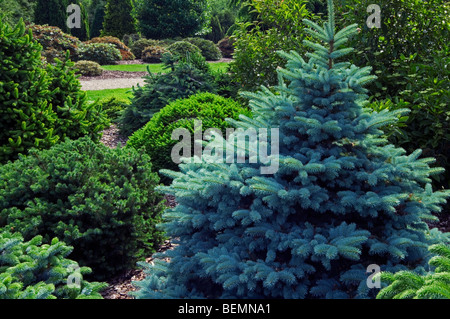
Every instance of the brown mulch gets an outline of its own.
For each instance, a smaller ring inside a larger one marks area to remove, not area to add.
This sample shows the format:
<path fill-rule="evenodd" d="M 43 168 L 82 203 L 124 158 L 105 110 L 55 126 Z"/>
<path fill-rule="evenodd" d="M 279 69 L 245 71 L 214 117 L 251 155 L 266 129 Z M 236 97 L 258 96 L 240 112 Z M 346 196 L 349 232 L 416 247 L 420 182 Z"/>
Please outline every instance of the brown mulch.
<path fill-rule="evenodd" d="M 103 135 L 100 141 L 102 143 L 108 147 L 111 148 L 116 148 L 120 142 L 122 147 L 123 145 L 124 147 L 128 140 L 127 136 L 126 138 L 120 135 L 120 131 L 119 130 L 115 124 L 114 124 L 110 126 L 110 127 L 103 131 Z"/>

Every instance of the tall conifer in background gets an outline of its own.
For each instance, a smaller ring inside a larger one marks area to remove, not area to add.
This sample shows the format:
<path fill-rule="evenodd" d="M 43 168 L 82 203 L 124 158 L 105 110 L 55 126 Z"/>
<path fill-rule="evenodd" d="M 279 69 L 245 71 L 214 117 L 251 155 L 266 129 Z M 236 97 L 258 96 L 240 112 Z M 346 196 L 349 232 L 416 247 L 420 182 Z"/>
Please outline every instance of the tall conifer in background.
<path fill-rule="evenodd" d="M 106 9 L 103 24 L 102 35 L 113 36 L 122 39 L 125 34 L 132 34 L 136 32 L 136 20 L 133 14 L 134 10 L 133 4 L 131 0 L 108 0 L 106 5 Z"/>
<path fill-rule="evenodd" d="M 65 32 L 69 31 L 66 24 L 67 20 L 67 14 L 66 10 L 69 3 L 68 0 L 38 0 L 36 5 L 34 19 L 34 23 L 41 25 L 47 24 L 51 26 L 55 26 L 60 28 Z"/>
<path fill-rule="evenodd" d="M 374 79 L 369 67 L 361 68 L 337 60 L 353 49 L 343 47 L 349 37 L 357 32 L 355 24 L 335 32 L 333 0 L 328 0 L 328 20 L 322 27 L 308 20 L 304 20 L 316 42 L 304 41 L 314 52 L 306 54 L 308 61 L 295 52 L 282 54 L 289 60 L 285 69 L 279 69 L 279 83 L 275 94 L 267 88 L 255 93 L 247 93 L 253 113 L 253 119 L 242 116 L 240 121 L 230 121 L 236 128 L 279 129 L 279 169 L 275 174 L 265 175 L 259 170 L 263 164 L 188 163 L 180 165 L 181 172 L 164 172 L 175 179 L 170 186 L 161 188 L 162 192 L 174 194 L 179 205 L 166 211 L 164 228 L 177 246 L 172 250 L 157 255 L 153 266 L 143 263 L 147 273 L 146 280 L 134 283 L 139 289 L 132 294 L 140 298 L 374 298 L 379 290 L 367 284 L 369 265 L 379 265 L 382 271 L 410 270 L 422 274 L 432 254 L 427 249 L 430 244 L 450 242 L 449 234 L 428 227 L 426 220 L 435 218 L 431 213 L 440 211 L 450 194 L 448 190 L 432 191 L 430 176 L 442 172 L 441 168 L 430 168 L 433 158 L 420 158 L 420 149 L 408 155 L 403 150 L 387 143 L 380 128 L 397 120 L 397 116 L 405 111 L 372 113 L 365 107 L 368 96 L 364 86 Z"/>

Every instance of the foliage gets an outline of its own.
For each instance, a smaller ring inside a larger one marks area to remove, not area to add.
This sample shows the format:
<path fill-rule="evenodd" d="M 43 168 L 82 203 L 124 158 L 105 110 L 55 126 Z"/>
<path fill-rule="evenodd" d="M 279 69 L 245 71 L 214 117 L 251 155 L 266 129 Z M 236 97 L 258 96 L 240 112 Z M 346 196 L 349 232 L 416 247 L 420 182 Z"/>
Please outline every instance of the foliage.
<path fill-rule="evenodd" d="M 212 41 L 216 43 L 226 36 L 232 28 L 238 18 L 238 14 L 240 5 L 234 4 L 227 0 L 208 0 L 208 6 L 210 11 L 210 32 L 203 36 L 204 38 Z"/>
<path fill-rule="evenodd" d="M 142 53 L 146 47 L 153 46 L 160 46 L 159 41 L 155 40 L 147 39 L 140 39 L 132 43 L 131 48 L 132 53 L 134 54 L 137 59 L 141 59 L 142 57 Z"/>
<path fill-rule="evenodd" d="M 429 247 L 430 252 L 437 255 L 429 259 L 429 265 L 436 269 L 423 276 L 409 271 L 401 271 L 394 274 L 387 272 L 383 272 L 378 275 L 382 281 L 389 283 L 389 285 L 381 290 L 377 295 L 377 299 L 450 299 L 450 247 L 443 244 L 437 244 Z"/>
<path fill-rule="evenodd" d="M 283 63 L 283 59 L 277 54 L 278 49 L 286 51 L 294 50 L 302 54 L 306 51 L 301 41 L 308 38 L 303 31 L 304 27 L 302 23 L 302 18 L 310 18 L 311 14 L 307 11 L 305 1 L 291 0 L 286 0 L 281 3 L 277 0 L 261 0 L 259 1 L 251 1 L 254 7 L 254 11 L 258 13 L 258 21 L 251 23 L 240 23 L 240 28 L 236 30 L 234 35 L 236 39 L 234 56 L 234 60 L 231 65 L 231 71 L 234 76 L 235 81 L 239 82 L 244 90 L 256 90 L 260 85 L 271 86 L 277 84 L 277 78 L 276 67 Z"/>
<path fill-rule="evenodd" d="M 85 60 L 97 62 L 101 65 L 107 65 L 116 64 L 116 62 L 122 60 L 122 56 L 120 51 L 111 44 L 109 43 L 88 43 L 90 44 L 83 43 L 79 48 L 77 55 L 77 60 Z"/>
<path fill-rule="evenodd" d="M 37 236 L 24 243 L 23 236 L 18 233 L 0 232 L 0 299 L 103 299 L 99 292 L 108 284 L 95 282 L 91 283 L 83 279 L 83 275 L 92 272 L 89 267 L 79 267 L 78 263 L 66 258 L 73 249 L 54 237 L 50 244 L 42 244 L 42 236 Z M 78 286 L 76 280 L 80 280 Z"/>
<path fill-rule="evenodd" d="M 174 100 L 187 97 L 196 93 L 203 92 L 214 92 L 213 79 L 211 75 L 203 72 L 190 63 L 182 61 L 172 64 L 172 68 L 168 73 L 152 75 L 149 70 L 149 74 L 145 78 L 145 85 L 142 87 L 133 88 L 134 96 L 129 107 L 125 109 L 119 125 L 122 134 L 128 136 L 142 127 L 151 119 L 154 114 Z"/>
<path fill-rule="evenodd" d="M 34 13 L 34 23 L 40 25 L 48 25 L 60 28 L 64 32 L 69 32 L 66 22 L 66 10 L 69 3 L 68 0 L 37 0 L 37 1 Z"/>
<path fill-rule="evenodd" d="M 222 56 L 225 58 L 233 58 L 234 50 L 234 46 L 235 40 L 234 38 L 226 37 L 222 39 L 217 44 L 219 49 L 222 53 Z"/>
<path fill-rule="evenodd" d="M 141 39 L 141 36 L 139 34 L 135 33 L 131 34 L 125 34 L 122 39 L 123 42 L 126 46 L 131 47 L 133 43 Z"/>
<path fill-rule="evenodd" d="M 164 54 L 168 52 L 164 47 L 156 45 L 152 46 L 150 46 L 145 48 L 142 52 L 142 59 L 144 62 L 151 63 L 160 63 L 163 55 Z"/>
<path fill-rule="evenodd" d="M 78 74 L 79 74 L 83 76 L 99 76 L 103 74 L 103 70 L 99 64 L 95 62 L 91 61 L 86 61 L 82 60 L 76 62 L 73 67 L 77 75 Z"/>
<path fill-rule="evenodd" d="M 122 60 L 134 60 L 135 58 L 134 54 L 131 51 L 129 47 L 128 47 L 121 41 L 116 37 L 110 36 L 105 36 L 101 37 L 97 37 L 90 40 L 85 43 L 91 44 L 89 43 L 107 43 L 112 44 L 115 48 L 119 50 L 122 58 Z"/>
<path fill-rule="evenodd" d="M 128 99 L 113 97 L 109 97 L 111 98 L 106 98 L 102 99 L 99 103 L 102 108 L 106 113 L 107 117 L 113 122 L 116 123 L 122 114 L 125 108 L 127 108 L 129 104 L 130 104 Z"/>
<path fill-rule="evenodd" d="M 106 9 L 104 18 L 103 23 L 102 36 L 109 35 L 121 39 L 125 34 L 136 33 L 136 25 L 137 21 L 134 15 L 134 1 L 130 0 L 107 0 Z"/>
<path fill-rule="evenodd" d="M 250 117 L 250 112 L 235 101 L 210 93 L 197 93 L 185 99 L 179 99 L 169 104 L 156 113 L 144 127 L 134 133 L 130 138 L 127 145 L 138 149 L 144 148 L 146 153 L 151 156 L 154 171 L 158 172 L 161 169 L 168 169 L 177 170 L 178 166 L 171 158 L 171 153 L 173 146 L 179 142 L 174 140 L 171 137 L 173 131 L 178 128 L 187 128 L 192 135 L 194 132 L 194 119 L 202 121 L 202 134 L 209 128 L 216 128 L 220 130 L 225 134 L 225 128 L 231 127 L 224 119 L 229 118 L 238 119 L 239 113 Z M 194 142 L 192 139 L 191 144 L 191 154 L 193 154 L 193 148 Z M 170 181 L 166 177 L 163 181 Z"/>
<path fill-rule="evenodd" d="M 221 51 L 220 51 L 215 43 L 209 40 L 208 40 L 201 38 L 187 38 L 184 40 L 196 46 L 201 50 L 201 54 L 205 57 L 206 60 L 211 61 L 216 61 L 221 59 L 222 57 Z"/>
<path fill-rule="evenodd" d="M 217 94 L 224 97 L 235 99 L 244 104 L 247 104 L 238 94 L 240 87 L 233 79 L 232 75 L 228 71 L 228 67 L 226 70 L 222 70 L 212 71 L 214 78 L 214 82 L 217 90 Z"/>
<path fill-rule="evenodd" d="M 82 265 L 92 268 L 94 278 L 110 278 L 121 271 L 132 268 L 137 260 L 141 260 L 156 249 L 163 239 L 162 233 L 155 228 L 155 224 L 161 221 L 160 214 L 163 208 L 162 197 L 154 193 L 154 187 L 160 182 L 156 174 L 151 172 L 150 158 L 141 152 L 119 148 L 111 150 L 102 144 L 95 143 L 86 136 L 77 140 L 67 140 L 43 151 L 31 150 L 28 156 L 22 156 L 17 161 L 8 163 L 0 167 L 0 174 L 3 178 L 0 184 L 0 228 L 20 231 L 27 241 L 40 234 L 47 244 L 54 236 L 75 248 L 71 257 Z"/>
<path fill-rule="evenodd" d="M 80 24 L 80 28 L 72 28 L 67 30 L 71 35 L 78 38 L 79 40 L 84 41 L 88 40 L 90 37 L 90 26 L 89 22 L 88 13 L 83 0 L 72 0 L 67 3 L 70 4 L 75 4 L 79 6 L 80 8 L 81 19 Z M 67 18 L 69 14 L 70 13 L 67 13 Z M 67 12 L 67 9 L 64 10 Z"/>
<path fill-rule="evenodd" d="M 106 0 L 93 0 L 90 7 L 90 10 L 93 14 L 91 21 L 90 28 L 90 33 L 91 37 L 98 37 L 101 35 L 101 31 L 103 27 L 103 23 L 105 15 L 106 4 Z"/>
<path fill-rule="evenodd" d="M 0 0 L 0 8 L 2 8 L 3 20 L 11 25 L 15 25 L 19 22 L 21 18 L 26 22 L 31 23 L 34 18 L 34 10 L 35 4 L 34 0 Z"/>
<path fill-rule="evenodd" d="M 140 0 L 136 2 L 136 10 L 138 22 L 138 30 L 144 37 L 152 39 L 158 39 L 173 38 L 178 36 L 183 37 L 192 36 L 201 29 L 205 19 L 204 12 L 205 12 L 206 0 Z"/>
<path fill-rule="evenodd" d="M 196 54 L 196 53 L 200 54 L 202 53 L 200 49 L 195 45 L 189 42 L 185 41 L 178 41 L 168 46 L 167 49 L 172 54 L 181 58 L 185 58 L 189 54 Z"/>
<path fill-rule="evenodd" d="M 175 195 L 178 205 L 165 213 L 166 222 L 161 226 L 178 246 L 172 250 L 153 256 L 152 264 L 141 263 L 147 275 L 143 281 L 133 283 L 139 289 L 131 294 L 139 298 L 207 298 L 240 299 L 281 298 L 290 299 L 313 298 L 373 298 L 378 291 L 367 286 L 367 266 L 378 264 L 381 271 L 396 272 L 400 270 L 423 272 L 429 257 L 427 246 L 442 242 L 450 245 L 450 234 L 429 228 L 425 221 L 435 218 L 432 213 L 442 211 L 441 206 L 450 195 L 450 190 L 433 191 L 430 177 L 444 170 L 430 166 L 434 158 L 420 158 L 420 149 L 410 154 L 386 141 L 380 128 L 394 122 L 403 111 L 374 113 L 367 109 L 368 93 L 364 86 L 374 79 L 369 67 L 361 68 L 340 59 L 352 50 L 343 46 L 357 30 L 355 23 L 336 32 L 332 0 L 328 0 L 328 20 L 322 27 L 310 20 L 303 20 L 315 42 L 304 40 L 304 45 L 314 50 L 303 57 L 294 51 L 282 54 L 288 61 L 285 68 L 279 70 L 279 84 L 271 89 L 263 87 L 257 93 L 246 93 L 253 115 L 252 120 L 242 115 L 239 121 L 228 120 L 237 130 L 225 140 L 218 138 L 207 144 L 211 149 L 240 147 L 242 157 L 251 161 L 236 162 L 235 153 L 224 156 L 203 153 L 201 164 L 189 158 L 180 166 L 180 172 L 159 171 L 174 179 L 171 186 L 158 188 L 162 193 Z M 237 144 L 235 140 L 252 134 L 252 128 L 259 136 L 256 144 Z M 266 148 L 268 156 L 258 155 L 257 145 Z"/>
<path fill-rule="evenodd" d="M 68 34 L 63 32 L 60 28 L 46 25 L 40 25 L 32 24 L 27 26 L 27 28 L 31 29 L 33 35 L 33 39 L 38 42 L 43 47 L 42 56 L 46 58 L 49 63 L 54 63 L 55 57 L 61 60 L 65 58 L 66 52 L 69 51 L 70 53 L 70 59 L 75 59 L 79 47 L 82 43 L 79 39 Z"/>

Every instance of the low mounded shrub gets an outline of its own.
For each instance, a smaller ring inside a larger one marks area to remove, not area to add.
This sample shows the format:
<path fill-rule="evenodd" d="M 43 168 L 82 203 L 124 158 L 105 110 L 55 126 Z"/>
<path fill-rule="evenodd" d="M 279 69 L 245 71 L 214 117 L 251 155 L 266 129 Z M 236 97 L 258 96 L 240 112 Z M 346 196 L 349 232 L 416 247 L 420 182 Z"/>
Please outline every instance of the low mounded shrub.
<path fill-rule="evenodd" d="M 121 41 L 116 37 L 110 36 L 106 36 L 102 37 L 96 37 L 84 43 L 90 44 L 91 43 L 107 43 L 111 44 L 117 49 L 121 52 L 122 60 L 133 60 L 135 59 L 135 55 L 131 52 L 130 48 L 128 47 Z"/>
<path fill-rule="evenodd" d="M 118 97 L 110 97 L 112 98 L 107 98 L 100 101 L 99 104 L 102 109 L 106 114 L 109 119 L 113 122 L 116 123 L 122 114 L 125 108 L 130 104 L 129 100 L 117 98 Z"/>
<path fill-rule="evenodd" d="M 163 55 L 164 54 L 168 52 L 164 47 L 158 46 L 149 46 L 144 49 L 142 53 L 142 59 L 144 62 L 151 63 L 160 63 Z"/>
<path fill-rule="evenodd" d="M 174 130 L 178 128 L 187 128 L 193 135 L 194 129 L 194 119 L 202 120 L 202 132 L 209 128 L 216 128 L 222 131 L 225 137 L 225 128 L 232 127 L 224 120 L 229 117 L 238 120 L 240 113 L 250 117 L 251 113 L 248 109 L 241 106 L 238 102 L 210 93 L 205 92 L 193 95 L 185 99 L 179 99 L 166 106 L 153 116 L 151 120 L 141 129 L 135 132 L 130 138 L 127 145 L 138 149 L 143 148 L 147 154 L 151 157 L 154 171 L 158 171 L 164 169 L 178 170 L 178 165 L 174 163 L 171 157 L 171 150 L 179 141 L 172 140 L 171 135 Z M 192 155 L 194 142 L 192 138 Z"/>
<path fill-rule="evenodd" d="M 48 244 L 42 244 L 42 236 L 37 236 L 28 241 L 24 242 L 21 233 L 0 232 L 0 299 L 103 299 L 99 292 L 106 287 L 107 283 L 89 282 L 83 279 L 83 275 L 91 273 L 91 269 L 87 267 L 80 267 L 77 262 L 66 258 L 73 248 L 55 238 Z"/>
<path fill-rule="evenodd" d="M 116 64 L 116 62 L 122 60 L 122 56 L 119 50 L 113 45 L 109 43 L 92 43 L 88 44 L 84 43 L 79 49 L 77 57 L 78 57 L 78 60 L 85 60 L 97 62 L 101 65 L 107 65 Z"/>
<path fill-rule="evenodd" d="M 164 239 L 162 232 L 156 229 L 155 225 L 161 221 L 160 215 L 164 207 L 161 196 L 154 191 L 154 187 L 160 182 L 157 174 L 151 172 L 151 164 L 149 156 L 138 150 L 120 148 L 110 149 L 87 138 L 83 138 L 76 140 L 67 140 L 47 150 L 39 151 L 33 148 L 28 156 L 22 156 L 16 161 L 0 166 L 0 175 L 2 179 L 0 183 L 0 232 L 7 230 L 20 231 L 26 241 L 42 234 L 44 243 L 49 243 L 54 236 L 74 248 L 71 258 L 83 266 L 91 267 L 93 271 L 92 278 L 99 280 L 113 276 L 121 271 L 133 268 L 138 260 L 143 259 L 155 250 Z"/>
<path fill-rule="evenodd" d="M 149 39 L 140 39 L 132 43 L 131 48 L 131 52 L 134 54 L 137 59 L 141 59 L 143 50 L 147 47 L 152 46 L 160 45 L 159 42 L 160 41 Z"/>
<path fill-rule="evenodd" d="M 47 62 L 53 63 L 55 58 L 57 58 L 61 60 L 66 58 L 66 52 L 69 50 L 70 54 L 69 58 L 73 60 L 76 57 L 78 49 L 82 43 L 79 39 L 63 32 L 60 28 L 52 26 L 44 25 L 39 25 L 31 24 L 27 25 L 27 29 L 30 29 L 32 31 L 33 39 L 41 44 L 43 48 L 41 55 L 46 58 Z"/>
<path fill-rule="evenodd" d="M 223 57 L 226 58 L 232 58 L 234 53 L 234 47 L 233 45 L 235 41 L 234 38 L 226 37 L 225 38 L 219 41 L 217 45 L 222 54 Z"/>
<path fill-rule="evenodd" d="M 103 71 L 103 70 L 100 65 L 96 62 L 90 61 L 86 61 L 82 60 L 77 62 L 76 62 L 73 68 L 75 70 L 76 74 L 79 74 L 83 76 L 98 76 L 102 75 Z"/>
<path fill-rule="evenodd" d="M 211 61 L 216 61 L 222 58 L 222 54 L 217 45 L 213 42 L 212 41 L 201 38 L 194 38 L 190 37 L 192 38 L 187 38 L 184 40 L 196 46 L 201 50 L 201 54 L 205 57 L 206 60 Z"/>
<path fill-rule="evenodd" d="M 201 92 L 215 92 L 213 78 L 210 74 L 196 68 L 192 63 L 181 61 L 172 65 L 172 70 L 164 74 L 150 74 L 145 77 L 145 84 L 142 88 L 140 85 L 133 89 L 134 94 L 130 106 L 127 107 L 119 121 L 119 127 L 122 134 L 126 136 L 130 135 L 145 125 L 152 117 L 157 112 L 172 101 L 192 95 Z"/>
<path fill-rule="evenodd" d="M 141 36 L 138 34 L 125 34 L 122 39 L 122 42 L 127 46 L 131 48 L 132 44 L 141 39 Z"/>
<path fill-rule="evenodd" d="M 184 58 L 189 54 L 197 54 L 195 53 L 201 54 L 201 51 L 197 46 L 186 41 L 177 41 L 167 47 L 167 50 L 174 55 L 181 57 L 179 58 Z"/>

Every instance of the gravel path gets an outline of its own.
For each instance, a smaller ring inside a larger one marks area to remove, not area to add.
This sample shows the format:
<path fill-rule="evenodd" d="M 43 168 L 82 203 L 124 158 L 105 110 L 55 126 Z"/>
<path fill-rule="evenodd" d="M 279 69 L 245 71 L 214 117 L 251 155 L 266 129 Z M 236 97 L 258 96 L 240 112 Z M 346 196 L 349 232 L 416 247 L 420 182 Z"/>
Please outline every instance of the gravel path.
<path fill-rule="evenodd" d="M 111 89 L 126 88 L 130 88 L 139 84 L 142 86 L 144 83 L 144 78 L 117 78 L 115 79 L 110 79 L 88 80 L 80 80 L 83 92 L 85 91 Z"/>

